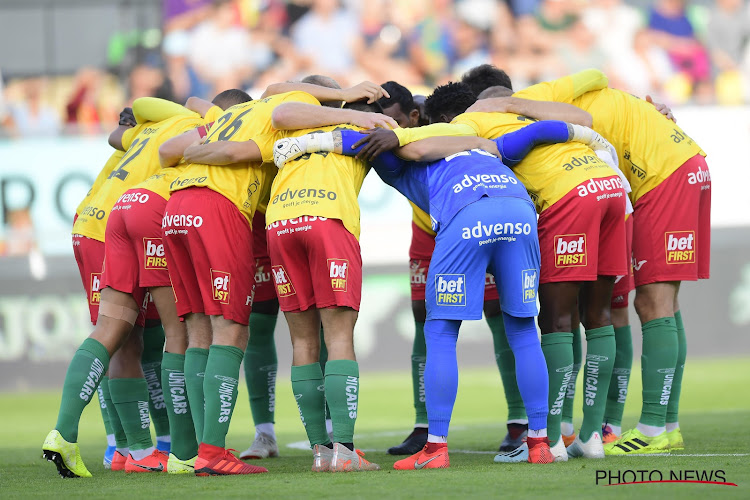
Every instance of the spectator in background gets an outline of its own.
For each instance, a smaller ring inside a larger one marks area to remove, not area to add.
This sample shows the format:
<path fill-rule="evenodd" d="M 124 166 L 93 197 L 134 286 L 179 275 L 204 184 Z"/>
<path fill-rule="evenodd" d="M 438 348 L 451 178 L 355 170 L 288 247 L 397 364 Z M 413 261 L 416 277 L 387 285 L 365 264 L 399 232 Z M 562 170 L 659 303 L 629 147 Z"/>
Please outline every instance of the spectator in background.
<path fill-rule="evenodd" d="M 165 59 L 167 75 L 173 86 L 173 90 L 176 98 L 179 102 L 183 102 L 191 95 L 200 95 L 193 92 L 191 77 L 187 65 L 187 57 L 189 50 L 191 30 L 207 18 L 211 11 L 212 0 L 163 0 L 162 6 L 163 26 L 163 35 L 162 47 Z"/>
<path fill-rule="evenodd" d="M 611 59 L 608 68 L 608 75 L 612 86 L 641 97 L 648 95 L 657 96 L 661 99 L 665 97 L 663 93 L 663 87 L 675 74 L 668 56 L 663 49 L 651 41 L 652 36 L 649 30 L 642 28 L 635 33 L 631 46 L 623 47 L 617 58 Z"/>
<path fill-rule="evenodd" d="M 628 57 L 633 50 L 636 32 L 641 28 L 643 23 L 642 18 L 638 10 L 632 6 L 626 4 L 621 0 L 595 0 L 592 5 L 582 11 L 582 19 L 588 29 L 594 36 L 594 43 L 602 50 L 607 58 L 615 64 L 618 64 L 619 59 L 624 56 Z"/>
<path fill-rule="evenodd" d="M 648 26 L 654 36 L 654 41 L 667 52 L 674 68 L 688 79 L 690 83 L 695 89 L 695 96 L 704 97 L 710 94 L 711 88 L 710 84 L 711 68 L 708 52 L 696 38 L 693 27 L 687 16 L 685 8 L 685 0 L 657 0 L 654 6 L 650 8 Z"/>
<path fill-rule="evenodd" d="M 51 107 L 44 102 L 43 96 L 46 83 L 43 78 L 30 78 L 21 83 L 22 100 L 9 104 L 9 111 L 6 121 L 11 134 L 25 137 L 36 136 L 51 136 L 58 135 L 61 131 L 61 125 L 58 113 Z"/>
<path fill-rule="evenodd" d="M 244 84 L 271 63 L 273 55 L 269 46 L 253 39 L 248 30 L 238 24 L 239 17 L 235 2 L 231 0 L 214 0 L 213 9 L 208 18 L 195 28 L 190 37 L 188 61 L 190 67 L 199 81 L 209 85 L 208 94 L 214 95 L 228 88 L 243 88 Z M 201 95 L 207 95 L 204 90 Z"/>
<path fill-rule="evenodd" d="M 82 68 L 76 75 L 71 95 L 65 104 L 65 120 L 66 128 L 73 132 L 93 134 L 101 131 L 100 125 L 102 121 L 98 105 L 98 101 L 103 81 L 103 76 L 99 70 L 92 68 Z"/>
<path fill-rule="evenodd" d="M 449 0 L 431 0 L 423 5 L 425 9 L 421 20 L 415 27 L 411 35 L 409 43 L 409 53 L 411 62 L 428 85 L 432 86 L 448 73 L 456 57 L 456 52 L 454 36 L 454 20 L 453 3 Z"/>
<path fill-rule="evenodd" d="M 740 70 L 743 58 L 748 51 L 750 36 L 750 7 L 743 5 L 743 0 L 717 0 L 715 9 L 711 11 L 707 29 L 707 43 L 715 66 L 718 72 L 716 83 L 716 94 L 720 103 L 729 104 L 740 104 L 747 89 L 747 81 L 743 81 L 743 76 Z"/>
<path fill-rule="evenodd" d="M 490 15 L 489 9 L 475 10 L 474 5 L 486 4 L 485 0 L 472 0 L 459 5 L 457 13 L 460 20 L 456 25 L 453 37 L 456 51 L 456 60 L 452 66 L 452 79 L 459 80 L 462 74 L 474 67 L 491 62 L 488 46 L 488 32 L 490 27 L 489 23 L 495 17 Z M 480 18 L 472 13 L 484 11 L 486 17 Z M 467 11 L 461 10 L 465 4 Z"/>
<path fill-rule="evenodd" d="M 129 79 L 129 91 L 128 104 L 131 105 L 134 100 L 140 97 L 157 97 L 169 100 L 176 99 L 172 92 L 170 84 L 162 70 L 152 66 L 143 64 L 137 66 L 131 71 Z"/>
<path fill-rule="evenodd" d="M 607 59 L 604 52 L 595 42 L 595 36 L 587 27 L 583 21 L 578 21 L 569 28 L 566 37 L 556 45 L 554 52 L 555 58 L 559 65 L 558 73 L 563 75 L 575 73 L 588 68 L 595 68 L 604 70 L 607 63 Z"/>

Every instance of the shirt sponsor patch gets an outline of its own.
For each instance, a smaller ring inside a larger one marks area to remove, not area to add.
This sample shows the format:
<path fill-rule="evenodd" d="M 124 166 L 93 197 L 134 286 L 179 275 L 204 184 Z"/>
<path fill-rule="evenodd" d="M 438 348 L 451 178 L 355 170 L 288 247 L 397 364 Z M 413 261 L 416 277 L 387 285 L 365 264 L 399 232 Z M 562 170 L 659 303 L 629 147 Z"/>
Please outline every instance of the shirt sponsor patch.
<path fill-rule="evenodd" d="M 144 265 L 144 269 L 166 269 L 167 267 L 165 253 L 162 238 L 143 238 L 144 252 L 145 260 Z"/>
<path fill-rule="evenodd" d="M 213 298 L 215 300 L 222 304 L 230 304 L 230 273 L 222 271 L 211 269 L 211 279 Z"/>
<path fill-rule="evenodd" d="M 525 303 L 536 302 L 537 294 L 538 273 L 537 269 L 522 270 L 523 296 L 523 302 Z"/>
<path fill-rule="evenodd" d="M 466 285 L 465 275 L 461 274 L 439 274 L 435 276 L 436 304 L 439 306 L 466 306 L 466 294 L 465 283 Z"/>
<path fill-rule="evenodd" d="M 695 263 L 695 231 L 673 231 L 665 233 L 666 264 L 680 264 Z"/>
<path fill-rule="evenodd" d="M 569 234 L 565 235 L 557 235 L 554 237 L 555 257 L 555 268 L 574 267 L 585 267 L 587 263 L 586 234 Z"/>
<path fill-rule="evenodd" d="M 347 292 L 347 278 L 349 270 L 349 262 L 345 259 L 337 259 L 327 259 L 329 274 L 331 281 L 331 287 L 334 292 Z"/>
<path fill-rule="evenodd" d="M 295 294 L 296 292 L 283 266 L 279 265 L 272 266 L 272 272 L 277 291 L 277 295 L 280 297 L 287 297 Z"/>

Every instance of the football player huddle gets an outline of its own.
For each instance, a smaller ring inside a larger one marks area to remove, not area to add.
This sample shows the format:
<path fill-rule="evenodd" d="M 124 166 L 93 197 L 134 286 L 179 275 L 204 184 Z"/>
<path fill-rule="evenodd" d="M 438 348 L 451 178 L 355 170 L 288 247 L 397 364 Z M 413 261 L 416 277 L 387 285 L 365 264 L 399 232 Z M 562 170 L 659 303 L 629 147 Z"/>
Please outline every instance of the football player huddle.
<path fill-rule="evenodd" d="M 245 461 L 279 456 L 274 427 L 277 358 L 273 333 L 280 309 L 288 323 L 293 349 L 291 383 L 311 450 L 313 472 L 379 471 L 354 444 L 360 374 L 354 348 L 354 329 L 361 303 L 362 271 L 358 194 L 370 169 L 410 201 L 414 212 L 409 253 L 415 330 L 411 369 L 416 419 L 410 435 L 387 453 L 407 456 L 392 465 L 395 470 L 449 468 L 448 433 L 458 386 L 457 341 L 462 320 L 487 319 L 508 407 L 507 430 L 494 461 L 546 464 L 576 458 L 667 452 L 684 447 L 677 416 L 687 343 L 678 298 L 680 282 L 709 278 L 711 181 L 703 150 L 675 123 L 668 107 L 610 88 L 605 74 L 591 69 L 515 92 L 505 71 L 483 64 L 424 98 L 391 81 L 379 86 L 368 81 L 343 90 L 333 79 L 318 75 L 269 86 L 258 100 L 237 89 L 221 92 L 210 102 L 191 97 L 185 105 L 144 97 L 125 110 L 109 141 L 115 150 L 79 207 L 73 229 L 73 245 L 95 328 L 76 352 L 66 373 L 57 423 L 44 442 L 43 453 L 63 477 L 90 477 L 77 445 L 80 415 L 88 402 L 98 397 L 107 434 L 104 466 L 115 470 L 202 475 L 238 475 L 268 472 Z M 633 355 L 627 305 L 631 290 L 643 333 L 641 417 L 635 429 L 621 429 Z M 255 428 L 254 443 L 237 457 L 226 445 L 243 363 Z M 576 431 L 572 422 L 576 380 L 580 371 L 583 383 L 582 426 Z"/>

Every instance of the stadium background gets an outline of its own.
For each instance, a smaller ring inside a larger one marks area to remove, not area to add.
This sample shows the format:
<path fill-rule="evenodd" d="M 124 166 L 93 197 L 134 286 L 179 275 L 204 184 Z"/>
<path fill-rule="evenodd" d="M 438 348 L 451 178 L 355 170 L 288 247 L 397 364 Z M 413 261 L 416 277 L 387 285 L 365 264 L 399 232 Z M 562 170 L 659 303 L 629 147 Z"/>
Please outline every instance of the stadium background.
<path fill-rule="evenodd" d="M 72 352 L 92 330 L 69 237 L 75 207 L 110 153 L 105 134 L 113 127 L 119 110 L 138 96 L 153 95 L 182 101 L 191 94 L 210 98 L 217 89 L 239 86 L 258 96 L 267 84 L 313 73 L 331 74 L 345 86 L 367 79 L 380 83 L 394 78 L 418 93 L 430 94 L 430 86 L 454 79 L 471 66 L 489 61 L 508 70 L 517 88 L 594 66 L 607 72 L 613 86 L 670 103 L 680 124 L 708 152 L 713 184 L 713 231 L 712 280 L 683 286 L 682 301 L 688 326 L 689 358 L 747 356 L 750 352 L 750 204 L 746 194 L 750 181 L 750 7 L 746 1 L 614 0 L 470 0 L 268 1 L 153 0 L 0 0 L 0 330 L 0 392 L 59 387 Z M 362 310 L 355 337 L 362 370 L 408 370 L 413 324 L 410 312 L 407 252 L 410 236 L 410 208 L 402 198 L 371 174 L 362 191 L 362 245 L 365 274 Z M 491 338 L 484 322 L 465 323 L 458 355 L 463 366 L 493 366 Z M 281 378 L 288 378 L 290 347 L 285 321 L 279 321 L 277 333 Z M 637 319 L 633 311 L 636 357 L 641 350 Z M 750 367 L 744 373 L 724 375 L 748 379 Z M 406 375 L 403 390 L 409 391 Z"/>

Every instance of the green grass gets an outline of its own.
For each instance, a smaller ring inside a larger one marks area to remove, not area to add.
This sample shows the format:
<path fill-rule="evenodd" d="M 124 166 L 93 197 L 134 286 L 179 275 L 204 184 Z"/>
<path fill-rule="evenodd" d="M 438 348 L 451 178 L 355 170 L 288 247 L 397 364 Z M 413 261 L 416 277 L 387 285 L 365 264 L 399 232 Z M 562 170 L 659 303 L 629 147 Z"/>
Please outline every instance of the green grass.
<path fill-rule="evenodd" d="M 52 464 L 41 459 L 41 442 L 55 423 L 59 393 L 0 394 L 0 498 L 57 497 L 79 497 L 108 498 L 141 496 L 145 498 L 225 498 L 236 497 L 301 498 L 311 497 L 414 498 L 419 496 L 537 498 L 624 497 L 695 498 L 750 498 L 750 456 L 685 456 L 692 454 L 750 454 L 750 403 L 747 396 L 750 385 L 750 358 L 714 360 L 689 360 L 683 384 L 681 424 L 687 447 L 684 451 L 657 457 L 612 457 L 601 461 L 577 460 L 545 466 L 525 464 L 493 464 L 493 453 L 504 434 L 505 406 L 496 369 L 463 369 L 450 438 L 451 469 L 434 471 L 397 472 L 390 469 L 395 459 L 380 451 L 401 441 L 414 423 L 408 373 L 363 374 L 356 445 L 369 451 L 366 457 L 384 467 L 380 472 L 342 475 L 310 473 L 311 456 L 309 451 L 289 448 L 286 444 L 306 440 L 288 381 L 280 381 L 277 390 L 277 430 L 283 457 L 262 462 L 271 472 L 260 476 L 203 478 L 152 474 L 127 475 L 104 470 L 100 459 L 105 446 L 103 428 L 96 404 L 88 406 L 81 421 L 80 441 L 83 457 L 94 477 L 90 479 L 61 480 Z M 605 487 L 595 485 L 596 470 L 658 470 L 668 477 L 670 471 L 723 469 L 727 481 L 737 483 L 739 487 L 692 484 L 658 484 Z M 252 429 L 246 394 L 241 392 L 227 445 L 242 450 L 249 445 Z M 639 409 L 640 381 L 635 369 L 624 425 L 635 425 Z M 456 450 L 473 450 L 487 453 L 460 453 Z M 575 409 L 580 417 L 580 402 Z"/>

